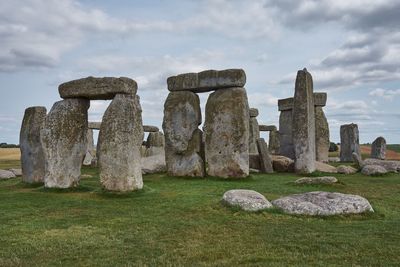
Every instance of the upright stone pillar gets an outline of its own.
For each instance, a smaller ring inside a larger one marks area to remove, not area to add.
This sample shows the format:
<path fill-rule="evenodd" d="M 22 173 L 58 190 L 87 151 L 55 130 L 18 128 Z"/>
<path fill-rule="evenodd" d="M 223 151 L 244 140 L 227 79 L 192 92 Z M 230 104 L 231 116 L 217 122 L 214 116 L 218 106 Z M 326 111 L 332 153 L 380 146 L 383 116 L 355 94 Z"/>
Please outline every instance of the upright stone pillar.
<path fill-rule="evenodd" d="M 140 149 L 144 135 L 143 133 L 141 109 L 139 96 L 135 95 L 121 94 L 117 94 L 105 112 L 102 120 L 97 149 L 98 161 L 100 172 L 100 180 L 103 187 L 108 190 L 123 192 L 142 189 L 143 185 L 141 166 L 141 160 Z"/>
<path fill-rule="evenodd" d="M 41 132 L 41 141 L 43 148 L 45 160 L 45 178 L 44 176 L 45 187 L 52 188 L 67 188 L 77 186 L 79 182 L 80 178 L 82 161 L 84 157 L 87 144 L 86 136 L 88 127 L 88 116 L 87 112 L 89 107 L 89 100 L 77 98 L 72 99 L 66 99 L 55 103 L 46 118 L 44 127 Z"/>
<path fill-rule="evenodd" d="M 246 177 L 249 173 L 249 110 L 246 90 L 241 87 L 233 87 L 235 88 L 220 89 L 211 94 L 208 99 L 206 106 L 206 116 L 204 128 L 205 132 L 205 152 L 209 175 L 227 178 L 230 177 Z"/>
<path fill-rule="evenodd" d="M 269 132 L 269 151 L 273 154 L 278 154 L 280 149 L 280 145 L 279 134 L 276 128 L 275 129 Z"/>
<path fill-rule="evenodd" d="M 293 142 L 295 154 L 295 171 L 299 173 L 312 173 L 315 169 L 315 121 L 313 87 L 312 75 L 305 69 L 298 71 L 296 80 L 295 91 L 293 106 L 293 115 L 292 128 Z"/>
<path fill-rule="evenodd" d="M 250 108 L 249 111 L 250 118 L 249 123 L 249 153 L 258 153 L 257 143 L 257 139 L 260 138 L 260 134 L 258 122 L 256 117 L 259 115 L 258 109 L 254 108 Z"/>
<path fill-rule="evenodd" d="M 322 108 L 326 105 L 327 97 L 327 93 L 314 93 L 315 117 L 315 133 L 316 143 L 315 141 L 316 149 L 316 160 L 322 162 L 328 162 L 330 141 L 329 140 L 329 126 L 326 117 Z"/>
<path fill-rule="evenodd" d="M 147 139 L 146 144 L 146 149 L 145 156 L 147 157 L 157 155 L 165 155 L 165 143 L 164 136 L 162 132 L 158 131 L 159 132 L 150 132 Z"/>
<path fill-rule="evenodd" d="M 174 91 L 169 94 L 164 105 L 164 110 L 163 129 L 165 136 L 165 156 L 168 174 L 172 176 L 184 176 L 203 177 L 205 174 L 205 168 L 204 159 L 201 157 L 202 133 L 198 128 L 202 121 L 201 117 L 200 102 L 198 95 L 189 91 Z"/>
<path fill-rule="evenodd" d="M 349 162 L 353 160 L 352 152 L 356 153 L 359 157 L 361 157 L 361 153 L 359 143 L 359 132 L 357 124 L 348 124 L 346 125 L 342 125 L 340 128 L 340 136 L 341 140 L 340 149 L 340 160 L 343 162 Z"/>
<path fill-rule="evenodd" d="M 95 158 L 96 157 L 95 154 L 94 142 L 93 133 L 93 129 L 88 128 L 86 137 L 87 139 L 87 147 L 85 153 L 84 162 L 83 160 L 83 165 L 87 166 L 91 166 L 92 162 Z"/>
<path fill-rule="evenodd" d="M 374 158 L 384 160 L 386 157 L 386 141 L 383 137 L 379 137 L 373 141 L 371 148 L 371 158 Z"/>
<path fill-rule="evenodd" d="M 40 132 L 44 126 L 45 121 L 46 117 L 46 107 L 30 107 L 25 110 L 24 116 L 21 128 L 20 135 L 21 164 L 22 170 L 22 181 L 28 183 L 39 183 L 44 182 L 45 170 L 45 162 L 44 155 L 40 139 Z"/>
<path fill-rule="evenodd" d="M 294 148 L 293 144 L 292 125 L 293 102 L 293 98 L 282 99 L 278 100 L 278 109 L 281 113 L 279 119 L 279 143 L 280 145 L 279 150 L 279 154 L 286 157 L 293 159 L 295 158 Z"/>

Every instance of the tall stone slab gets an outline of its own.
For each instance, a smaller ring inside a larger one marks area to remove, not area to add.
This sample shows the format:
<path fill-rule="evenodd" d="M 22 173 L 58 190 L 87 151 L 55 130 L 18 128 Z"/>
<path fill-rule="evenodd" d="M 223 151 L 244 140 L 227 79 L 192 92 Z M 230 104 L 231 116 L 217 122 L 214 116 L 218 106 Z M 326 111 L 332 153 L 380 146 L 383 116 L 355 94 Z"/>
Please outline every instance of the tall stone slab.
<path fill-rule="evenodd" d="M 164 157 L 165 153 L 165 143 L 164 136 L 162 132 L 158 131 L 159 132 L 150 132 L 148 135 L 146 143 L 146 147 L 145 156 L 147 157 L 162 154 Z"/>
<path fill-rule="evenodd" d="M 220 89 L 211 94 L 208 99 L 206 106 L 206 116 L 204 128 L 205 134 L 205 155 L 208 166 L 208 174 L 212 176 L 222 177 L 226 178 L 231 177 L 235 177 L 239 178 L 248 176 L 249 172 L 249 109 L 247 96 L 245 88 L 239 87 L 233 87 L 235 88 Z"/>
<path fill-rule="evenodd" d="M 142 189 L 143 185 L 141 166 L 141 156 L 140 151 L 144 135 L 142 124 L 142 111 L 139 96 L 122 94 L 117 94 L 105 112 L 103 118 L 99 135 L 97 150 L 98 163 L 100 172 L 100 180 L 102 185 L 106 190 L 124 192 Z"/>
<path fill-rule="evenodd" d="M 305 69 L 298 71 L 296 79 L 294 100 L 293 101 L 293 110 L 292 129 L 293 141 L 295 156 L 295 171 L 299 173 L 312 173 L 315 169 L 315 112 L 314 107 L 313 84 L 312 75 Z"/>
<path fill-rule="evenodd" d="M 249 111 L 250 118 L 249 121 L 249 153 L 258 153 L 257 143 L 257 139 L 260 138 L 260 132 L 258 122 L 256 117 L 258 116 L 258 110 L 254 108 L 250 108 Z"/>
<path fill-rule="evenodd" d="M 328 162 L 329 152 L 329 147 L 330 143 L 329 138 L 329 127 L 328 122 L 324 113 L 322 106 L 315 106 L 315 136 L 316 156 L 316 160 L 322 162 Z"/>
<path fill-rule="evenodd" d="M 343 162 L 349 162 L 353 160 L 353 155 L 352 157 L 353 152 L 357 154 L 360 158 L 361 157 L 361 153 L 359 143 L 359 133 L 358 126 L 359 125 L 351 123 L 353 124 L 342 125 L 340 128 L 340 136 L 341 140 L 340 149 L 340 160 Z"/>
<path fill-rule="evenodd" d="M 271 131 L 270 130 L 269 137 L 269 141 L 268 143 L 269 147 L 269 151 L 273 154 L 278 154 L 280 149 L 280 145 L 279 134 L 277 130 L 276 129 Z"/>
<path fill-rule="evenodd" d="M 258 140 L 257 138 L 257 144 L 259 152 L 260 164 L 260 169 L 262 173 L 273 173 L 273 168 L 271 155 L 270 155 L 268 147 L 264 139 L 263 138 L 259 138 Z"/>
<path fill-rule="evenodd" d="M 202 132 L 198 128 L 202 121 L 201 115 L 200 102 L 198 95 L 190 91 L 177 91 L 169 93 L 164 105 L 163 129 L 165 138 L 165 156 L 168 174 L 172 176 L 182 176 L 203 177 L 205 174 L 205 167 L 204 160 L 201 155 L 202 139 Z"/>
<path fill-rule="evenodd" d="M 68 99 L 56 102 L 53 106 L 46 118 L 44 127 L 41 132 L 41 141 L 43 148 L 45 160 L 45 178 L 44 176 L 45 187 L 52 188 L 70 188 L 78 185 L 81 172 L 81 167 L 87 145 L 87 141 L 86 137 L 88 126 L 88 115 L 89 101 L 84 99 L 74 98 L 76 99 Z"/>
<path fill-rule="evenodd" d="M 20 143 L 21 157 L 22 177 L 22 181 L 28 183 L 39 183 L 44 182 L 45 170 L 45 162 L 44 155 L 40 139 L 40 133 L 44 126 L 45 121 L 46 117 L 46 107 L 28 107 L 25 111 L 20 132 Z"/>
<path fill-rule="evenodd" d="M 87 166 L 91 166 L 92 162 L 96 158 L 94 145 L 93 130 L 93 129 L 88 128 L 86 137 L 87 139 L 87 147 L 85 152 L 85 156 L 83 161 L 83 165 Z"/>
<path fill-rule="evenodd" d="M 278 110 L 280 111 L 279 124 L 279 154 L 280 155 L 293 159 L 295 159 L 295 155 L 293 142 L 292 127 L 293 102 L 293 98 L 282 99 L 278 100 Z"/>
<path fill-rule="evenodd" d="M 377 137 L 372 144 L 371 149 L 371 158 L 382 159 L 383 161 L 386 157 L 386 142 L 385 138 L 381 137 Z"/>

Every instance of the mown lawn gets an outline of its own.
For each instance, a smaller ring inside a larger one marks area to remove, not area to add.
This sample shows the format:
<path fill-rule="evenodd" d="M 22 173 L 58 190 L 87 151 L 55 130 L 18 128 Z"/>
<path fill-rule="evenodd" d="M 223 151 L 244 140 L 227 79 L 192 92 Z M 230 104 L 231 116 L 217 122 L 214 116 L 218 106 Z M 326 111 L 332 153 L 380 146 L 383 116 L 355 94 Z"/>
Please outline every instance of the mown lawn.
<path fill-rule="evenodd" d="M 28 186 L 15 179 L 0 182 L 0 266 L 41 266 L 45 265 L 72 266 L 165 266 L 194 266 L 203 265 L 226 266 L 247 265 L 280 266 L 294 265 L 303 266 L 317 265 L 322 266 L 398 266 L 400 262 L 400 174 L 391 174 L 380 177 L 366 177 L 359 174 L 346 176 L 337 174 L 340 184 L 332 186 L 297 186 L 292 183 L 298 176 L 291 174 L 252 175 L 248 180 L 229 181 L 212 178 L 196 179 L 168 177 L 164 174 L 144 175 L 145 186 L 143 191 L 120 195 L 103 192 L 99 185 L 97 169 L 85 168 L 82 172 L 93 176 L 82 179 L 80 187 L 74 190 L 47 190 L 40 186 Z M 247 213 L 222 206 L 220 200 L 223 192 L 236 188 L 255 189 L 271 200 L 287 194 L 320 190 L 359 194 L 369 199 L 376 212 L 372 214 L 318 218 L 285 215 L 276 210 L 253 213 Z"/>

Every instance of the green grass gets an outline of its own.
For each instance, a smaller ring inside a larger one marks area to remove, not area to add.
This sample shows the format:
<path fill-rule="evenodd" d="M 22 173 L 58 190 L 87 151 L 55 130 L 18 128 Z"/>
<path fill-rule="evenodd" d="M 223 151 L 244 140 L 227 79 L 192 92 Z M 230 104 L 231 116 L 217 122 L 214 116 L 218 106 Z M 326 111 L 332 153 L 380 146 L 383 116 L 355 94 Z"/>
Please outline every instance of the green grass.
<path fill-rule="evenodd" d="M 359 174 L 346 176 L 336 175 L 341 183 L 331 186 L 297 186 L 292 183 L 298 176 L 290 174 L 253 175 L 245 180 L 234 180 L 179 178 L 158 174 L 144 176 L 144 190 L 126 194 L 114 194 L 101 191 L 97 169 L 85 168 L 82 172 L 93 176 L 81 180 L 80 188 L 72 190 L 48 190 L 39 185 L 31 186 L 22 184 L 17 178 L 0 182 L 0 266 L 144 266 L 191 266 L 196 265 L 232 266 L 241 265 L 284 266 L 292 265 L 305 266 L 315 265 L 324 266 L 398 266 L 400 258 L 400 174 L 391 174 L 381 177 L 366 177 Z M 359 194 L 369 199 L 376 212 L 372 214 L 345 216 L 336 216 L 328 218 L 285 215 L 277 210 L 249 213 L 225 207 L 219 203 L 224 191 L 236 188 L 253 189 L 263 194 L 270 200 L 289 194 L 320 190 Z"/>
<path fill-rule="evenodd" d="M 387 144 L 387 149 L 395 151 L 395 152 L 400 153 L 400 144 Z"/>

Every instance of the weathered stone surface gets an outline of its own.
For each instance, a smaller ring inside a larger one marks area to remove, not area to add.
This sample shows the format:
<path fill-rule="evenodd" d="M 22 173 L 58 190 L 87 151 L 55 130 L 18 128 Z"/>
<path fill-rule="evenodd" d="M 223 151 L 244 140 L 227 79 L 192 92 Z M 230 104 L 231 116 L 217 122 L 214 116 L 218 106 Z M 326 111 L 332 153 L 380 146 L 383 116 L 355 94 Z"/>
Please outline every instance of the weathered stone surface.
<path fill-rule="evenodd" d="M 13 172 L 8 170 L 4 170 L 0 169 L 0 180 L 6 179 L 15 178 L 16 176 Z"/>
<path fill-rule="evenodd" d="M 268 147 L 264 139 L 263 138 L 259 138 L 258 140 L 257 138 L 257 147 L 259 152 L 260 160 L 260 171 L 263 173 L 273 173 L 273 169 L 271 156 L 269 153 Z"/>
<path fill-rule="evenodd" d="M 38 183 L 44 181 L 45 171 L 45 160 L 42 145 L 40 139 L 40 133 L 43 128 L 46 117 L 46 107 L 30 107 L 25 110 L 24 116 L 20 132 L 20 136 L 21 164 L 23 174 L 22 181 L 28 183 Z"/>
<path fill-rule="evenodd" d="M 45 187 L 52 188 L 67 188 L 77 186 L 79 182 L 82 162 L 86 151 L 86 135 L 88 127 L 88 116 L 87 112 L 89 107 L 89 101 L 84 99 L 67 99 L 55 103 L 46 118 L 44 126 L 41 132 L 41 142 L 43 147 L 45 162 L 45 178 L 44 176 Z"/>
<path fill-rule="evenodd" d="M 286 213 L 291 214 L 321 216 L 326 216 L 344 214 L 355 214 L 374 211 L 368 200 L 360 196 L 356 195 L 328 192 L 316 191 L 300 194 L 295 194 L 272 201 L 273 205 L 281 209 Z"/>
<path fill-rule="evenodd" d="M 286 157 L 293 159 L 295 158 L 294 148 L 292 134 L 292 111 L 291 109 L 289 110 L 285 110 L 280 113 L 279 122 L 279 144 L 280 142 L 279 154 Z"/>
<path fill-rule="evenodd" d="M 321 177 L 305 177 L 298 179 L 293 183 L 297 184 L 333 184 L 338 182 L 338 181 L 336 177 L 328 176 L 325 176 Z"/>
<path fill-rule="evenodd" d="M 340 158 L 342 162 L 348 162 L 353 160 L 352 152 L 353 153 L 354 152 L 359 155 L 361 155 L 359 143 L 359 132 L 357 124 L 349 124 L 345 125 L 340 126 L 340 136 L 341 140 L 340 149 Z"/>
<path fill-rule="evenodd" d="M 200 103 L 199 98 L 195 93 L 188 91 L 170 92 L 164 104 L 164 110 L 163 129 L 165 137 L 165 155 L 168 174 L 174 176 L 192 176 L 203 177 L 205 174 L 205 167 L 204 160 L 201 155 L 202 143 L 202 132 L 198 128 L 202 121 L 201 116 Z"/>
<path fill-rule="evenodd" d="M 9 169 L 9 171 L 13 172 L 15 176 L 22 176 L 22 169 L 21 169 L 11 168 L 13 169 Z"/>
<path fill-rule="evenodd" d="M 259 137 L 260 139 L 260 134 L 258 122 L 256 118 L 254 117 L 250 117 L 249 124 L 249 153 L 258 153 L 257 144 L 256 142 Z"/>
<path fill-rule="evenodd" d="M 292 97 L 289 98 L 281 99 L 278 100 L 278 110 L 281 111 L 286 111 L 294 109 L 293 108 L 293 106 L 294 98 Z"/>
<path fill-rule="evenodd" d="M 105 77 L 99 78 L 90 76 L 90 77 L 75 80 L 64 83 L 59 86 L 59 93 L 62 98 L 83 98 L 93 100 L 102 100 L 113 99 L 115 95 L 122 94 L 135 95 L 137 91 L 137 83 L 133 80 L 129 78 L 123 77 L 118 78 L 114 77 Z"/>
<path fill-rule="evenodd" d="M 275 125 L 259 125 L 259 131 L 277 131 L 277 129 Z"/>
<path fill-rule="evenodd" d="M 337 172 L 341 174 L 352 174 L 357 173 L 358 170 L 350 166 L 342 165 L 341 165 L 337 167 Z"/>
<path fill-rule="evenodd" d="M 104 113 L 98 141 L 97 153 L 101 184 L 106 190 L 124 192 L 142 189 L 143 185 L 142 177 L 140 149 L 144 135 L 142 125 L 142 111 L 139 97 L 131 95 L 117 94 Z"/>
<path fill-rule="evenodd" d="M 328 164 L 320 162 L 316 161 L 318 162 L 315 162 L 315 170 L 322 172 L 329 173 L 337 173 L 337 168 Z"/>
<path fill-rule="evenodd" d="M 250 108 L 249 111 L 249 116 L 252 117 L 257 117 L 259 114 L 259 112 L 257 108 Z"/>
<path fill-rule="evenodd" d="M 154 132 L 159 132 L 159 128 L 156 126 L 147 125 L 143 125 L 143 128 L 144 132 L 151 132 L 149 133 Z"/>
<path fill-rule="evenodd" d="M 278 131 L 274 130 L 269 132 L 269 148 L 270 152 L 274 154 L 278 154 L 280 149 L 279 136 L 279 135 Z"/>
<path fill-rule="evenodd" d="M 338 157 L 328 157 L 328 162 L 340 162 L 340 158 Z"/>
<path fill-rule="evenodd" d="M 101 126 L 101 122 L 89 122 L 88 124 L 88 128 L 91 129 L 100 130 Z"/>
<path fill-rule="evenodd" d="M 249 110 L 246 89 L 238 87 L 218 90 L 209 96 L 206 106 L 206 117 L 204 127 L 206 137 L 205 147 L 205 151 L 208 167 L 208 174 L 212 176 L 225 177 L 223 178 L 234 177 L 246 177 L 249 173 Z"/>
<path fill-rule="evenodd" d="M 361 171 L 362 174 L 371 176 L 375 175 L 379 175 L 386 174 L 388 171 L 383 167 L 379 165 L 364 165 Z"/>
<path fill-rule="evenodd" d="M 242 87 L 246 84 L 246 75 L 243 69 L 228 69 L 226 70 L 217 71 L 215 70 L 208 70 L 197 73 L 187 73 L 174 76 L 168 78 L 167 81 L 169 91 L 183 91 L 202 92 L 206 92 L 223 88 Z"/>
<path fill-rule="evenodd" d="M 361 169 L 363 167 L 364 163 L 362 159 L 361 158 L 360 154 L 353 152 L 352 155 L 353 162 L 354 162 L 357 167 L 357 168 Z"/>
<path fill-rule="evenodd" d="M 258 153 L 249 153 L 249 168 L 251 169 L 255 169 L 260 170 L 261 166 L 260 168 L 260 157 Z"/>
<path fill-rule="evenodd" d="M 315 109 L 315 142 L 316 156 L 316 160 L 322 162 L 328 162 L 329 152 L 329 147 L 330 143 L 329 138 L 329 127 L 328 122 L 324 113 L 321 106 L 316 106 Z"/>
<path fill-rule="evenodd" d="M 368 158 L 370 159 L 366 159 L 361 163 L 364 165 L 378 165 L 383 167 L 389 172 L 400 172 L 400 161 L 388 160 L 384 160 L 374 159 Z"/>
<path fill-rule="evenodd" d="M 327 93 L 323 92 L 318 92 L 313 94 L 314 100 L 314 105 L 317 107 L 322 107 L 326 106 L 327 98 Z"/>
<path fill-rule="evenodd" d="M 295 156 L 295 171 L 299 173 L 312 173 L 315 169 L 315 113 L 313 91 L 313 82 L 311 74 L 306 69 L 298 71 L 296 79 L 295 91 L 293 107 L 292 133 Z"/>
<path fill-rule="evenodd" d="M 253 212 L 270 208 L 273 206 L 264 196 L 257 192 L 252 190 L 237 189 L 235 190 L 230 190 L 225 192 L 221 200 L 223 204 L 234 207 L 238 207 L 245 211 L 249 211 Z"/>
<path fill-rule="evenodd" d="M 144 154 L 143 155 L 147 157 L 158 155 L 162 154 L 165 158 L 165 147 L 164 149 L 165 143 L 164 136 L 162 132 L 150 132 L 148 135 L 146 143 L 146 149 Z"/>
<path fill-rule="evenodd" d="M 278 172 L 294 172 L 294 160 L 284 156 L 272 155 L 273 169 Z"/>
<path fill-rule="evenodd" d="M 87 166 L 91 166 L 91 164 L 93 160 L 96 156 L 96 151 L 94 146 L 93 129 L 88 128 L 86 137 L 87 141 L 87 147 L 85 152 L 85 156 L 83 161 L 83 165 Z"/>
<path fill-rule="evenodd" d="M 383 137 L 379 137 L 373 141 L 371 148 L 371 158 L 379 159 L 383 159 L 383 161 L 386 157 L 386 141 Z"/>
<path fill-rule="evenodd" d="M 166 171 L 166 167 L 165 156 L 164 154 L 157 154 L 159 155 L 154 155 L 146 157 L 142 157 L 141 161 L 142 169 L 142 173 L 145 174 L 155 173 L 164 172 Z"/>

